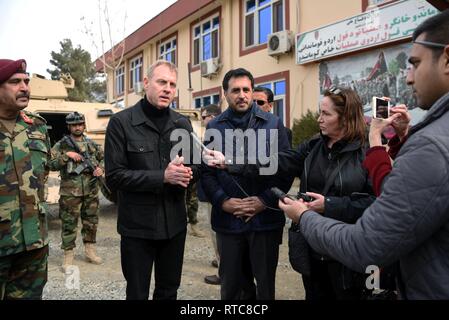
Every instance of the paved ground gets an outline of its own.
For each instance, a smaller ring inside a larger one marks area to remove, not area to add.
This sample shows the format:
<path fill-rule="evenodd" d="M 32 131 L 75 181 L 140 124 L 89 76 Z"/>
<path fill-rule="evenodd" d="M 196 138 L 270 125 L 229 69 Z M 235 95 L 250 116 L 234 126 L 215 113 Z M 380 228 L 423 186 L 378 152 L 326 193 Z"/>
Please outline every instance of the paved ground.
<path fill-rule="evenodd" d="M 102 198 L 101 203 L 100 222 L 98 231 L 97 246 L 98 253 L 104 260 L 104 264 L 100 266 L 87 263 L 84 259 L 83 252 L 83 247 L 78 235 L 75 258 L 80 274 L 79 289 L 76 289 L 76 283 L 68 281 L 60 269 L 62 258 L 62 251 L 60 247 L 60 222 L 57 218 L 50 219 L 49 224 L 50 249 L 49 264 L 49 279 L 44 291 L 44 299 L 51 299 L 112 300 L 125 298 L 125 282 L 120 268 L 119 237 L 116 231 L 116 206 Z M 204 276 L 213 274 L 218 271 L 209 264 L 214 257 L 209 238 L 203 239 L 188 235 L 186 245 L 181 287 L 178 292 L 178 299 L 187 299 L 214 300 L 220 298 L 219 286 L 207 285 L 203 280 Z M 285 227 L 284 241 L 281 247 L 276 283 L 276 299 L 281 300 L 295 300 L 304 299 L 304 292 L 299 274 L 293 271 L 288 261 L 287 248 L 287 231 Z M 203 230 L 207 230 L 207 217 L 205 207 L 201 205 L 199 212 L 199 227 Z M 51 205 L 51 215 L 56 218 L 58 214 L 58 205 Z M 68 290 L 67 285 L 73 288 Z M 205 232 L 208 238 L 209 233 Z"/>

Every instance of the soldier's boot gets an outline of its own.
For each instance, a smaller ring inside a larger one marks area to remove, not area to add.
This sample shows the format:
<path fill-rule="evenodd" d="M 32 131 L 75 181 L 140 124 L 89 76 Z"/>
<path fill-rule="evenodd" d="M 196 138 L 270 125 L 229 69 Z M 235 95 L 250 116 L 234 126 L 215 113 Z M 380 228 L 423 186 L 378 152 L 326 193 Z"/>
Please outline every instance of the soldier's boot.
<path fill-rule="evenodd" d="M 64 257 L 62 266 L 62 270 L 64 273 L 66 272 L 68 267 L 72 265 L 73 265 L 74 255 L 74 253 L 72 249 L 68 249 L 70 250 L 64 250 Z"/>
<path fill-rule="evenodd" d="M 92 243 L 86 243 L 84 244 L 85 248 L 85 256 L 88 261 L 94 264 L 100 264 L 102 263 L 102 259 L 96 254 L 95 245 Z"/>
<path fill-rule="evenodd" d="M 205 238 L 205 234 L 200 230 L 196 224 L 191 224 L 191 223 L 189 224 L 190 228 L 190 234 L 193 236 L 200 238 Z"/>

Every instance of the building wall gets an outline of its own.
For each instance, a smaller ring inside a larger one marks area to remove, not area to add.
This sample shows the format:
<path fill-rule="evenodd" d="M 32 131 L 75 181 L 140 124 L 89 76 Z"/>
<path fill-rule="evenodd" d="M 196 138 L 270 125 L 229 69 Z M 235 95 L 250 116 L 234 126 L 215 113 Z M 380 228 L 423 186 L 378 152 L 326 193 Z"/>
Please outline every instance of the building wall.
<path fill-rule="evenodd" d="M 144 44 L 126 55 L 125 64 L 125 94 L 123 98 L 124 107 L 131 106 L 139 100 L 140 96 L 128 91 L 129 59 L 143 51 L 143 67 L 145 71 L 157 58 L 158 42 L 172 34 L 177 33 L 177 57 L 179 73 L 178 81 L 179 97 L 179 107 L 185 109 L 194 107 L 194 98 L 202 93 L 211 93 L 210 90 L 220 88 L 222 79 L 226 72 L 233 68 L 242 67 L 248 69 L 257 80 L 265 81 L 283 78 L 288 81 L 286 111 L 286 125 L 291 127 L 294 118 L 298 118 L 309 109 L 317 111 L 319 95 L 318 62 L 302 66 L 296 66 L 294 50 L 281 56 L 277 59 L 268 55 L 266 46 L 258 51 L 242 54 L 240 43 L 241 17 L 242 11 L 240 6 L 243 0 L 223 0 L 212 2 L 175 25 L 163 31 L 155 38 L 149 40 Z M 222 68 L 218 75 L 210 79 L 201 77 L 200 70 L 193 69 L 191 76 L 192 91 L 189 90 L 188 65 L 191 59 L 191 29 L 192 23 L 198 22 L 200 18 L 217 10 L 221 16 L 220 25 L 220 57 Z M 286 28 L 295 34 L 315 28 L 361 13 L 363 0 L 338 0 L 338 7 L 327 0 L 286 0 L 288 7 L 288 24 Z M 110 73 L 108 86 L 110 97 L 112 97 L 112 78 Z M 222 107 L 226 108 L 226 103 L 222 102 Z"/>

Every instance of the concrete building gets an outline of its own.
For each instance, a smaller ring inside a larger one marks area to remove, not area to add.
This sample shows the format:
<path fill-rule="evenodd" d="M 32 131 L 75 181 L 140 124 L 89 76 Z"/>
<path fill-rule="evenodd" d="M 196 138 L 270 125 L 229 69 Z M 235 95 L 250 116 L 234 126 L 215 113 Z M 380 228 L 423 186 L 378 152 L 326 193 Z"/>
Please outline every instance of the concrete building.
<path fill-rule="evenodd" d="M 410 47 L 411 34 L 418 24 L 439 11 L 429 3 L 439 1 L 409 0 L 401 1 L 369 0 L 195 0 L 179 0 L 126 38 L 123 63 L 118 70 L 108 72 L 108 95 L 125 107 L 131 106 L 141 98 L 141 84 L 144 72 L 152 63 L 161 58 L 174 62 L 179 68 L 178 93 L 173 107 L 184 109 L 198 108 L 211 103 L 220 103 L 226 109 L 226 101 L 222 98 L 221 82 L 225 73 L 232 68 L 243 67 L 252 72 L 257 85 L 269 86 L 275 93 L 275 106 L 273 112 L 283 119 L 285 126 L 292 127 L 293 119 L 300 118 L 308 109 L 317 110 L 321 92 L 331 85 L 345 85 L 354 87 L 363 97 L 367 113 L 371 96 L 388 94 L 395 100 L 413 104 L 410 93 L 405 85 L 406 60 Z M 101 58 L 96 61 L 97 70 L 102 70 Z M 110 50 L 106 55 L 107 59 L 112 59 Z"/>

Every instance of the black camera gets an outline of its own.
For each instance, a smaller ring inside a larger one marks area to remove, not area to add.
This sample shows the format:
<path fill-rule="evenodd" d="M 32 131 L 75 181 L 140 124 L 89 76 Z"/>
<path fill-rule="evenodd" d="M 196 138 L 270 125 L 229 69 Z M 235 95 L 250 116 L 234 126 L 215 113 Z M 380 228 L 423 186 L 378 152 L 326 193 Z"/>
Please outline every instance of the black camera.
<path fill-rule="evenodd" d="M 314 201 L 314 198 L 311 197 L 305 194 L 306 193 L 298 192 L 298 193 L 296 197 L 286 194 L 283 191 L 276 187 L 272 187 L 271 190 L 278 198 L 282 200 L 283 198 L 287 197 L 293 200 L 296 200 L 301 199 L 306 202 L 310 202 Z"/>
<path fill-rule="evenodd" d="M 298 192 L 297 197 L 297 199 L 301 199 L 305 202 L 310 202 L 314 201 L 314 198 L 311 197 L 304 193 L 300 192 Z"/>

